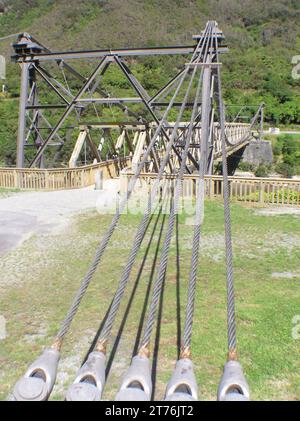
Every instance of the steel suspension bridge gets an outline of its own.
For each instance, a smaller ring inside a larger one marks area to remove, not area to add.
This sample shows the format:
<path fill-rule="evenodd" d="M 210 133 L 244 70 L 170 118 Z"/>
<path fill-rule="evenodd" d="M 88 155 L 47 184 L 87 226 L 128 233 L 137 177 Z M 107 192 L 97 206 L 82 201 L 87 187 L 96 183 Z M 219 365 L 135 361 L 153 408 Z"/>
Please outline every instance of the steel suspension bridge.
<path fill-rule="evenodd" d="M 67 142 L 60 132 L 73 113 L 81 130 L 69 162 L 70 166 L 75 166 L 85 140 L 89 142 L 92 158 L 98 161 L 105 159 L 90 137 L 93 130 L 102 130 L 101 146 L 109 142 L 111 156 L 118 157 L 125 146 L 130 153 L 133 173 L 126 192 L 107 230 L 97 246 L 93 260 L 52 343 L 30 367 L 14 387 L 13 399 L 19 401 L 35 401 L 48 400 L 55 384 L 63 344 L 76 314 L 122 216 L 123 211 L 133 194 L 141 173 L 149 171 L 155 172 L 155 179 L 148 196 L 146 209 L 137 230 L 122 274 L 116 285 L 112 301 L 101 327 L 100 334 L 65 395 L 66 400 L 101 400 L 106 381 L 105 375 L 109 345 L 112 339 L 112 331 L 129 283 L 131 274 L 144 238 L 149 229 L 149 222 L 155 209 L 160 211 L 167 199 L 170 207 L 161 249 L 158 258 L 158 266 L 139 343 L 115 399 L 129 401 L 149 401 L 152 397 L 151 361 L 156 317 L 166 274 L 170 265 L 169 254 L 182 194 L 184 174 L 197 174 L 197 191 L 186 305 L 180 356 L 174 363 L 174 371 L 166 387 L 164 400 L 199 400 L 198 388 L 192 360 L 192 338 L 196 290 L 199 273 L 199 255 L 204 217 L 205 175 L 214 173 L 216 161 L 222 162 L 226 260 L 227 308 L 227 328 L 228 348 L 224 371 L 218 387 L 217 400 L 249 400 L 249 388 L 238 360 L 235 311 L 233 257 L 231 233 L 230 196 L 228 177 L 228 158 L 246 147 L 256 133 L 258 137 L 262 134 L 263 105 L 258 106 L 248 124 L 238 122 L 238 116 L 230 123 L 226 121 L 222 91 L 221 56 L 227 50 L 222 32 L 215 21 L 209 21 L 201 34 L 194 36 L 195 46 L 65 52 L 52 52 L 28 34 L 21 34 L 15 44 L 15 60 L 22 68 L 17 162 L 17 166 L 45 166 L 48 148 L 56 148 L 52 158 L 56 160 Z M 183 54 L 187 59 L 183 69 L 152 97 L 148 93 L 129 69 L 125 59 L 142 55 L 158 55 Z M 100 84 L 110 65 L 116 65 L 135 93 L 135 97 L 110 97 Z M 83 121 L 87 106 L 95 107 L 96 113 L 98 105 L 122 109 L 127 117 L 127 121 L 117 122 L 91 122 Z M 85 77 L 67 62 L 90 58 L 97 63 L 89 77 Z M 42 80 L 61 102 L 55 104 L 43 103 L 38 87 Z M 45 66 L 53 63 L 64 74 L 64 82 L 59 81 Z M 174 181 L 169 198 L 164 194 L 168 174 L 172 174 Z M 80 85 L 75 93 L 69 86 L 66 73 L 71 74 Z M 60 113 L 54 125 L 43 113 L 50 110 Z M 140 104 L 144 109 L 144 115 L 131 110 L 128 104 Z M 110 130 L 119 129 L 117 143 L 112 142 Z"/>

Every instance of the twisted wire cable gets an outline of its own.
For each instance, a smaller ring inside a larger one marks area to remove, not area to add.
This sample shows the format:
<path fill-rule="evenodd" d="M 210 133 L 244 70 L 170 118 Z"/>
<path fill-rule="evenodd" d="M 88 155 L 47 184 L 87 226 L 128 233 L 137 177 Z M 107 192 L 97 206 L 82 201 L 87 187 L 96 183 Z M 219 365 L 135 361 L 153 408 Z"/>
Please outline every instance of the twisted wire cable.
<path fill-rule="evenodd" d="M 156 122 L 158 122 L 158 119 L 156 115 L 149 104 L 150 104 L 151 99 L 148 100 L 143 94 L 143 88 L 139 87 L 134 79 L 130 75 L 126 70 L 126 66 L 120 61 L 118 57 L 115 57 L 115 60 L 121 69 L 136 91 L 141 97 L 148 110 Z M 206 26 L 202 36 L 199 41 L 194 51 L 191 59 L 189 63 L 185 67 L 176 77 L 182 76 L 188 72 L 193 64 L 197 64 L 196 62 L 198 58 L 199 54 L 199 49 L 203 47 L 202 43 L 203 44 L 205 39 L 205 35 L 208 29 L 212 27 L 210 21 Z M 168 142 L 170 142 L 170 139 L 166 130 L 163 125 L 161 132 Z M 181 159 L 180 155 L 174 146 L 173 149 L 179 160 Z M 190 172 L 188 167 L 186 167 L 187 171 Z M 176 92 L 180 84 L 180 82 L 176 90 Z M 171 167 L 171 161 L 170 164 Z"/>
<path fill-rule="evenodd" d="M 226 272 L 227 294 L 227 319 L 228 341 L 228 359 L 236 359 L 236 330 L 235 307 L 234 285 L 233 268 L 233 258 L 232 243 L 231 226 L 230 203 L 230 196 L 228 176 L 225 130 L 225 118 L 224 107 L 222 97 L 222 92 L 220 68 L 218 66 L 217 71 L 218 99 L 219 103 L 219 113 L 221 133 L 222 151 L 222 161 L 223 183 L 224 216 L 225 224 L 225 236 L 226 258 Z M 218 58 L 219 54 L 218 49 L 218 41 L 215 35 L 216 58 L 218 63 Z"/>
<path fill-rule="evenodd" d="M 203 220 L 204 212 L 205 182 L 204 178 L 207 165 L 207 151 L 210 138 L 212 134 L 211 129 L 207 134 L 209 135 L 206 137 L 204 132 L 204 128 L 202 128 L 201 149 L 199 168 L 198 189 L 198 193 L 196 201 L 196 210 L 194 231 L 193 236 L 191 261 L 189 277 L 188 292 L 183 338 L 180 358 L 191 358 L 191 353 L 190 349 L 191 345 L 192 330 L 194 314 L 197 279 L 197 273 L 199 258 L 199 254 L 201 235 L 201 227 Z M 208 65 L 210 61 L 210 56 L 206 63 Z M 212 37 L 210 40 L 212 47 Z"/>
<path fill-rule="evenodd" d="M 182 85 L 188 72 L 188 68 L 187 66 L 168 106 L 165 111 L 147 148 L 140 163 L 139 164 L 135 173 L 130 180 L 126 195 L 120 204 L 109 227 L 96 250 L 95 256 L 88 270 L 65 318 L 62 323 L 59 331 L 52 346 L 56 349 L 60 349 L 64 338 L 68 332 L 73 319 L 77 311 L 83 297 L 101 260 L 102 256 L 115 229 L 135 186 L 137 180 L 145 164 L 158 136 L 162 130 L 166 119 L 181 88 Z M 179 125 L 179 120 L 176 128 L 175 126 L 173 132 L 175 140 L 176 131 Z M 194 52 L 193 57 L 194 59 L 195 54 Z"/>
<path fill-rule="evenodd" d="M 131 251 L 123 272 L 115 297 L 104 327 L 98 342 L 96 349 L 102 352 L 105 352 L 107 343 L 124 293 L 130 277 L 130 275 L 135 259 L 140 247 L 146 231 L 147 223 L 151 214 L 152 206 L 154 202 L 165 168 L 169 160 L 170 153 L 176 138 L 178 137 L 177 132 L 177 128 L 181 120 L 192 84 L 194 75 L 191 80 L 178 116 L 169 142 L 166 151 L 164 158 L 161 164 L 150 195 L 148 201 L 147 207 L 135 237 Z M 189 133 L 192 133 L 192 125 L 193 121 L 191 121 L 189 125 Z M 186 151 L 184 161 L 186 158 L 188 147 Z M 183 171 L 185 167 L 183 164 L 182 171 Z M 197 71 L 195 66 L 194 73 Z"/>
<path fill-rule="evenodd" d="M 154 325 L 156 312 L 166 272 L 169 252 L 175 221 L 182 189 L 182 181 L 190 144 L 193 124 L 197 111 L 197 103 L 201 88 L 201 84 L 203 73 L 203 67 L 201 73 L 197 87 L 191 122 L 187 136 L 179 172 L 176 179 L 176 183 L 170 215 L 167 231 L 164 242 L 159 265 L 156 281 L 154 285 L 153 293 L 145 328 L 139 351 L 139 354 L 149 356 L 149 346 Z M 197 67 L 195 65 L 184 101 L 186 102 L 195 76 L 197 71 Z M 197 61 L 200 61 L 202 54 L 203 47 Z M 205 34 L 210 32 L 210 26 L 207 33 L 205 30 Z"/>
<path fill-rule="evenodd" d="M 127 261 L 122 274 L 111 308 L 105 324 L 100 336 L 96 349 L 103 351 L 105 351 L 107 342 L 109 338 L 122 298 L 129 280 L 132 268 L 141 245 L 145 234 L 158 190 L 160 182 L 169 159 L 172 143 L 168 144 L 166 154 L 161 164 L 151 192 L 149 196 L 147 206 L 141 222 L 139 226 Z"/>

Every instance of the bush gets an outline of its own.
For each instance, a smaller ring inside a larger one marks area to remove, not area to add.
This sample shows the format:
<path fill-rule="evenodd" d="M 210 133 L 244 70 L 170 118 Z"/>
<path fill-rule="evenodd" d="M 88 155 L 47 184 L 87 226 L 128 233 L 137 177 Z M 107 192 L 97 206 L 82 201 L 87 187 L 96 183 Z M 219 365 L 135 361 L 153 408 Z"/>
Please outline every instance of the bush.
<path fill-rule="evenodd" d="M 281 142 L 277 140 L 275 144 L 273 146 L 273 152 L 274 156 L 278 157 L 279 156 L 282 154 L 282 146 L 283 148 L 282 142 Z"/>
<path fill-rule="evenodd" d="M 276 172 L 277 172 L 285 177 L 290 178 L 295 175 L 295 171 L 294 167 L 284 162 L 283 162 L 279 164 L 275 167 Z"/>
<path fill-rule="evenodd" d="M 273 146 L 273 151 L 275 159 L 275 162 L 277 162 L 276 171 L 286 177 L 290 177 L 296 174 L 299 174 L 300 158 L 300 142 L 298 138 L 292 135 L 280 135 L 276 140 Z"/>
<path fill-rule="evenodd" d="M 265 203 L 290 203 L 288 204 L 294 203 L 298 203 L 300 195 L 300 192 L 295 190 L 287 190 L 287 188 L 282 189 L 274 189 L 274 191 L 269 193 L 263 191 L 263 196 L 261 197 L 261 192 L 257 191 L 243 196 L 238 195 L 233 197 L 238 201 L 255 202 L 261 202 L 261 199 Z"/>
<path fill-rule="evenodd" d="M 254 173 L 256 177 L 268 177 L 268 176 L 270 172 L 270 167 L 266 165 L 262 164 L 261 163 L 255 171 L 255 173 Z"/>
<path fill-rule="evenodd" d="M 238 169 L 241 171 L 249 171 L 253 172 L 255 168 L 253 164 L 246 162 L 240 162 L 238 166 Z"/>

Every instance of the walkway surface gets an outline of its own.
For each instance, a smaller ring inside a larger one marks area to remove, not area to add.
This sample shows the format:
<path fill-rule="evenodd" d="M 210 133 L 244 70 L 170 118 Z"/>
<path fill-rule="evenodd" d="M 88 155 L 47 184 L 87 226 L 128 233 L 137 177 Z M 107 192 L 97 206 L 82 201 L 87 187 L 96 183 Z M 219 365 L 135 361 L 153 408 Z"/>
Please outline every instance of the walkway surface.
<path fill-rule="evenodd" d="M 0 197 L 0 256 L 30 237 L 35 234 L 43 233 L 56 232 L 64 227 L 72 216 L 86 210 L 95 209 L 105 202 L 107 205 L 113 203 L 119 188 L 119 179 L 105 181 L 103 190 L 94 190 L 93 186 L 85 189 L 41 192 L 34 191 L 28 192 L 13 193 L 7 197 Z"/>

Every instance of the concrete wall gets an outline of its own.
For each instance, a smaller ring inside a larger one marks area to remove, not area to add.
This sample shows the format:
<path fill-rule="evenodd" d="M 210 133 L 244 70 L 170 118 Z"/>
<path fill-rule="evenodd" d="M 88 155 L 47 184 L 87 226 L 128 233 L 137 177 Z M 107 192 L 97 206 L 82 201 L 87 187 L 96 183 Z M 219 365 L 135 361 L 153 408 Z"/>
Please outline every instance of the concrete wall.
<path fill-rule="evenodd" d="M 246 162 L 254 165 L 257 166 L 260 164 L 271 164 L 273 161 L 273 157 L 272 146 L 270 142 L 268 141 L 252 141 L 245 149 L 245 150 L 243 154 L 242 162 Z"/>

